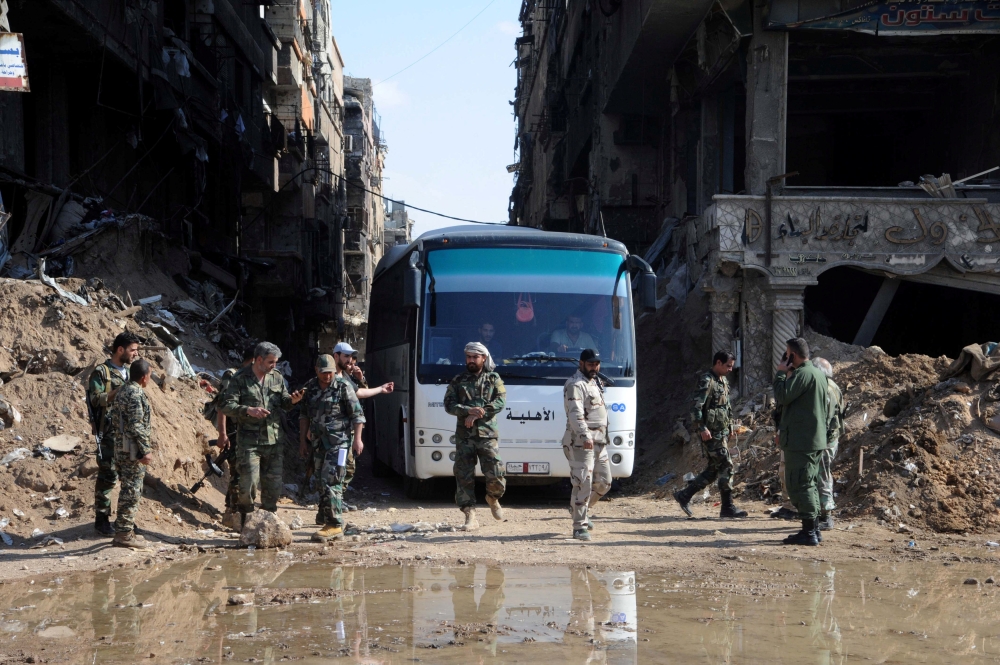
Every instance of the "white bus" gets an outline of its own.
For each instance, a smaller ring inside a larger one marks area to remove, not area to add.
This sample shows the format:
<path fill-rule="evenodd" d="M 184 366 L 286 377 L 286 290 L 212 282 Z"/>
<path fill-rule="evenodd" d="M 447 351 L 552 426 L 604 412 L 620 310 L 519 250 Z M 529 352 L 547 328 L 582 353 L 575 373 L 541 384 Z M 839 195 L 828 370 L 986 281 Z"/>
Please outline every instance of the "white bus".
<path fill-rule="evenodd" d="M 552 482 L 570 474 L 560 445 L 566 422 L 561 391 L 566 379 L 576 371 L 581 348 L 595 345 L 602 358 L 602 374 L 610 380 L 604 395 L 610 411 L 611 464 L 614 477 L 628 477 L 632 474 L 635 447 L 636 373 L 631 283 L 635 283 L 645 309 L 655 309 L 656 279 L 646 262 L 628 253 L 623 243 L 597 236 L 546 232 L 528 228 L 459 226 L 426 233 L 408 246 L 395 247 L 379 262 L 373 278 L 365 359 L 372 386 L 393 380 L 396 392 L 367 401 L 366 444 L 371 452 L 376 475 L 401 474 L 409 498 L 427 498 L 432 489 L 431 478 L 453 476 L 455 417 L 444 412 L 443 401 L 447 384 L 464 369 L 464 346 L 471 341 L 483 341 L 482 332 L 494 332 L 488 346 L 507 389 L 507 405 L 498 416 L 501 454 L 509 483 Z"/>

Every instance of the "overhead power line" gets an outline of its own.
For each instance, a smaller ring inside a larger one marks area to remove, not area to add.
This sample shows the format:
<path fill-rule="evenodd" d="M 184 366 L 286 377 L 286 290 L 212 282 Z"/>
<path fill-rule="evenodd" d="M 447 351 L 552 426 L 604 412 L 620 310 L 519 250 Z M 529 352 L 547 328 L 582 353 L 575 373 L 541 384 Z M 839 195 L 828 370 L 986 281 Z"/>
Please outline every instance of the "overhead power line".
<path fill-rule="evenodd" d="M 419 58 L 402 69 L 401 69 L 390 76 L 375 83 L 374 86 L 377 86 L 385 82 L 406 71 L 431 55 L 449 42 L 473 22 L 491 6 L 497 0 L 491 0 L 488 4 L 459 29 L 445 40 L 424 55 Z"/>

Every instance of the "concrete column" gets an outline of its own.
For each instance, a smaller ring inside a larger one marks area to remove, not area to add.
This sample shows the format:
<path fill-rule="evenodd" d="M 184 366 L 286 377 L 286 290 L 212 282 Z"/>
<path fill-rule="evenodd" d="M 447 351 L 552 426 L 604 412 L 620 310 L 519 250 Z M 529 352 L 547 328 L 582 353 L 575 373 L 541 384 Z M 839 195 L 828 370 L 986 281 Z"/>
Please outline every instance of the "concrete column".
<path fill-rule="evenodd" d="M 718 192 L 719 176 L 719 159 L 720 147 L 718 103 L 718 98 L 713 94 L 702 99 L 701 106 L 700 138 L 698 156 L 699 163 L 697 189 L 698 195 L 698 214 L 702 214 L 706 208 L 712 204 L 712 197 Z"/>
<path fill-rule="evenodd" d="M 804 305 L 804 287 L 796 286 L 773 287 L 769 296 L 769 307 L 772 311 L 772 361 L 771 368 L 772 372 L 780 362 L 786 348 L 787 340 L 799 336 L 801 332 L 801 324 Z"/>
<path fill-rule="evenodd" d="M 753 0 L 754 26 L 748 57 L 746 124 L 747 148 L 746 154 L 745 181 L 748 195 L 764 195 L 767 179 L 785 173 L 787 96 L 788 36 L 787 32 L 765 31 L 762 25 L 769 0 Z"/>

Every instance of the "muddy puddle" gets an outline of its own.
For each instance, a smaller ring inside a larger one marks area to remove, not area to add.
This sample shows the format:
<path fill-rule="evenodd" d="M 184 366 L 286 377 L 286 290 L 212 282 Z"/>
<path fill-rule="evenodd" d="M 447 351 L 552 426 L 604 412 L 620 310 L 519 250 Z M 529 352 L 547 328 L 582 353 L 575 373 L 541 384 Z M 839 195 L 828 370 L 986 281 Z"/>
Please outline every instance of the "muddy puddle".
<path fill-rule="evenodd" d="M 810 561 L 721 560 L 715 573 L 686 579 L 665 573 L 638 575 L 624 569 L 553 566 L 491 567 L 484 565 L 439 566 L 431 562 L 371 568 L 353 567 L 321 559 L 297 563 L 286 555 L 231 553 L 44 580 L 13 581 L 0 587 L 0 654 L 36 657 L 34 662 L 101 663 L 357 662 L 362 663 L 844 663 L 863 660 L 879 663 L 957 663 L 1000 662 L 1000 600 L 995 585 L 984 582 L 998 567 L 985 563 L 944 565 L 940 562 L 834 564 Z M 974 576 L 980 584 L 963 583 Z"/>

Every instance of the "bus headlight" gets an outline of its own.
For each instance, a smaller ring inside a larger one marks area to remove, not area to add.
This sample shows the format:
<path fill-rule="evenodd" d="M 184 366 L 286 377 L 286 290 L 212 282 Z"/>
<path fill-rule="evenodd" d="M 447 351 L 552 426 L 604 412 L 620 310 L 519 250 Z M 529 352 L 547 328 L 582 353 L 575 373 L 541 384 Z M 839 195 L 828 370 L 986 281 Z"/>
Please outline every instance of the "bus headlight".
<path fill-rule="evenodd" d="M 442 453 L 439 451 L 434 451 L 431 456 L 432 460 L 436 462 L 441 460 L 442 458 Z"/>
<path fill-rule="evenodd" d="M 449 439 L 449 441 L 451 445 L 455 445 L 456 443 L 456 437 L 455 435 L 451 435 Z"/>
<path fill-rule="evenodd" d="M 628 447 L 630 447 L 630 448 L 634 446 L 634 441 L 632 440 L 631 439 L 628 443 Z"/>
<path fill-rule="evenodd" d="M 437 433 L 432 436 L 432 441 L 437 444 L 442 442 L 442 435 Z"/>
<path fill-rule="evenodd" d="M 613 455 L 611 459 L 614 464 L 620 464 L 622 460 L 622 455 L 617 453 Z"/>
<path fill-rule="evenodd" d="M 613 444 L 616 446 L 621 446 L 623 442 L 623 440 L 621 436 L 615 436 L 613 440 Z"/>
<path fill-rule="evenodd" d="M 425 442 L 424 438 L 420 438 L 419 441 L 420 444 L 424 444 Z"/>
<path fill-rule="evenodd" d="M 456 458 L 456 453 L 457 452 L 453 451 L 449 453 L 449 457 L 450 461 L 454 462 Z"/>

